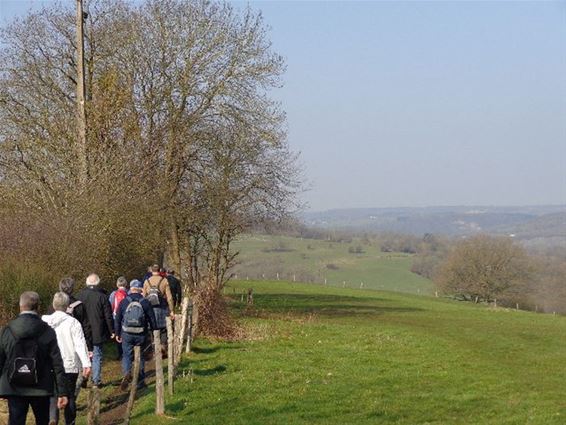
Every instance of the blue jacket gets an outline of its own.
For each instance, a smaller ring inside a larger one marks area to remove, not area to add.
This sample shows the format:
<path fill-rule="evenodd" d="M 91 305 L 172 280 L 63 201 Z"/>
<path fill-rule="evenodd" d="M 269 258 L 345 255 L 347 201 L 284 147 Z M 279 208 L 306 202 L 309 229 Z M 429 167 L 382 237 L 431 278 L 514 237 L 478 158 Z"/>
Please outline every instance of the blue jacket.
<path fill-rule="evenodd" d="M 117 336 L 121 336 L 122 332 L 122 322 L 124 314 L 127 308 L 130 303 L 130 299 L 136 301 L 140 303 L 144 311 L 146 318 L 146 332 L 147 330 L 147 324 L 151 330 L 157 329 L 156 318 L 152 307 L 148 300 L 147 300 L 139 293 L 130 293 L 127 297 L 123 299 L 118 308 L 117 313 L 115 319 L 115 332 Z"/>

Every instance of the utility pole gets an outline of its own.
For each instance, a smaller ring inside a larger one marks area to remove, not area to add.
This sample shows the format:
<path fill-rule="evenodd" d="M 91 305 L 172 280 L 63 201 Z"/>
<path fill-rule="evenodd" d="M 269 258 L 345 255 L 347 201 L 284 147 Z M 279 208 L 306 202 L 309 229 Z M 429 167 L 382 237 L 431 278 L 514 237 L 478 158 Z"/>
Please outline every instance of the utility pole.
<path fill-rule="evenodd" d="M 79 165 L 79 182 L 81 191 L 85 189 L 88 176 L 87 149 L 86 128 L 86 119 L 85 96 L 86 92 L 85 85 L 84 54 L 84 23 L 83 0 L 76 0 L 77 4 L 76 24 L 77 28 L 76 34 L 77 56 L 77 84 L 76 88 L 77 110 L 77 153 Z"/>

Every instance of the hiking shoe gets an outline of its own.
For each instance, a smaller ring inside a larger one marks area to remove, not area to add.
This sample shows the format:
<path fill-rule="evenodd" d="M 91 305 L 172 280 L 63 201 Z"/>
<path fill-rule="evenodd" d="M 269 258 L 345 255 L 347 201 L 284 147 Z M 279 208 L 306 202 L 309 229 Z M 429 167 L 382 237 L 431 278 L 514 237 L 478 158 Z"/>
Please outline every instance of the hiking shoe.
<path fill-rule="evenodd" d="M 132 379 L 132 377 L 130 373 L 127 373 L 123 378 L 120 384 L 120 390 L 122 391 L 126 391 Z"/>

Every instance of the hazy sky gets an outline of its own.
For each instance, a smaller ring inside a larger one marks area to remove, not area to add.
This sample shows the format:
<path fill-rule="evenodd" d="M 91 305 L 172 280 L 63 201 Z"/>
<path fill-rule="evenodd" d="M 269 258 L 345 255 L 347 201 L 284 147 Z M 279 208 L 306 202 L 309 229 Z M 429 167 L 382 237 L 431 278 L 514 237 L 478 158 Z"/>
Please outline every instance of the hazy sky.
<path fill-rule="evenodd" d="M 285 87 L 272 93 L 281 102 L 288 115 L 289 141 L 293 149 L 299 151 L 312 189 L 303 196 L 313 210 L 347 207 L 381 207 L 394 206 L 566 204 L 566 2 L 521 1 L 427 2 L 265 2 L 250 2 L 253 8 L 262 10 L 266 23 L 270 25 L 274 49 L 286 58 L 288 68 L 284 77 Z M 5 20 L 42 1 L 20 1 L 0 0 L 0 13 Z"/>

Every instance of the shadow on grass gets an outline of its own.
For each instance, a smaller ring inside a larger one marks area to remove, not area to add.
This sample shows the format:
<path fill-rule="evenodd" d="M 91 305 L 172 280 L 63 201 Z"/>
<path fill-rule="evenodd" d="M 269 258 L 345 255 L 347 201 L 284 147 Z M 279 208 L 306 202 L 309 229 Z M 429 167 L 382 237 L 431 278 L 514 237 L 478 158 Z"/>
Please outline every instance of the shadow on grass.
<path fill-rule="evenodd" d="M 241 344 L 219 344 L 219 345 L 203 347 L 193 346 L 191 349 L 193 353 L 200 354 L 209 354 L 214 353 L 220 350 L 237 349 L 242 348 Z"/>
<path fill-rule="evenodd" d="M 193 371 L 194 375 L 201 376 L 211 376 L 219 374 L 225 372 L 227 368 L 226 367 L 225 365 L 219 365 L 215 367 L 207 369 L 196 369 Z"/>
<path fill-rule="evenodd" d="M 421 308 L 396 306 L 387 306 L 390 300 L 373 297 L 370 298 L 334 295 L 329 295 L 315 294 L 317 295 L 302 294 L 274 293 L 276 294 L 258 294 L 255 299 L 254 307 L 272 313 L 278 313 L 315 314 L 319 316 L 332 317 L 337 317 L 379 315 L 388 313 L 411 312 L 423 311 Z"/>

